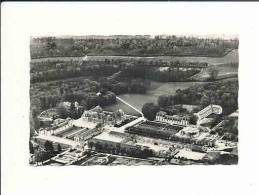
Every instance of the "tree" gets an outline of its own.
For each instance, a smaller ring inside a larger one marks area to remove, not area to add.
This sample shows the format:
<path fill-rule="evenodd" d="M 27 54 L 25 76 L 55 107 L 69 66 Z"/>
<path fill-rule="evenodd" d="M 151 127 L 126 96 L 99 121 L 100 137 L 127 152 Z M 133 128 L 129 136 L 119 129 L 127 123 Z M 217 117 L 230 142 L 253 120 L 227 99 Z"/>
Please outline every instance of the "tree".
<path fill-rule="evenodd" d="M 198 117 L 196 115 L 192 114 L 189 120 L 189 123 L 195 125 L 197 124 Z"/>
<path fill-rule="evenodd" d="M 61 145 L 59 144 L 58 143 L 57 149 L 59 153 L 62 151 Z"/>
<path fill-rule="evenodd" d="M 69 115 L 69 113 L 66 107 L 62 104 L 62 103 L 58 105 L 57 110 L 58 114 L 60 117 L 61 118 L 67 118 Z"/>
<path fill-rule="evenodd" d="M 44 151 L 42 149 L 38 148 L 39 149 L 35 150 L 35 160 L 38 166 L 39 161 L 40 162 L 43 164 L 44 159 L 45 160 L 46 155 Z"/>
<path fill-rule="evenodd" d="M 48 152 L 53 152 L 54 150 L 53 143 L 47 140 L 44 144 L 45 150 Z"/>
<path fill-rule="evenodd" d="M 206 95 L 202 96 L 202 98 L 200 100 L 200 104 L 199 102 L 200 106 L 202 106 L 203 108 L 209 105 L 210 103 L 211 105 L 210 98 L 207 96 Z"/>
<path fill-rule="evenodd" d="M 57 46 L 55 42 L 55 38 L 49 37 L 48 37 L 46 41 L 46 49 L 48 50 L 52 50 L 56 49 Z"/>
<path fill-rule="evenodd" d="M 163 108 L 169 105 L 169 97 L 166 95 L 162 95 L 158 97 L 158 105 Z"/>
<path fill-rule="evenodd" d="M 211 68 L 213 69 L 210 69 L 208 73 L 209 75 L 209 80 L 213 80 L 212 81 L 216 79 L 219 73 L 219 70 L 215 68 Z"/>
<path fill-rule="evenodd" d="M 159 107 L 153 103 L 147 103 L 145 104 L 144 104 L 142 108 L 142 112 L 147 119 L 150 120 L 154 120 L 158 111 L 159 111 Z"/>
<path fill-rule="evenodd" d="M 69 110 L 69 114 L 71 118 L 75 119 L 77 116 L 77 112 L 75 107 L 75 103 L 73 102 L 71 102 Z"/>
<path fill-rule="evenodd" d="M 29 141 L 29 150 L 31 154 L 34 154 L 34 150 L 33 145 L 31 141 Z"/>

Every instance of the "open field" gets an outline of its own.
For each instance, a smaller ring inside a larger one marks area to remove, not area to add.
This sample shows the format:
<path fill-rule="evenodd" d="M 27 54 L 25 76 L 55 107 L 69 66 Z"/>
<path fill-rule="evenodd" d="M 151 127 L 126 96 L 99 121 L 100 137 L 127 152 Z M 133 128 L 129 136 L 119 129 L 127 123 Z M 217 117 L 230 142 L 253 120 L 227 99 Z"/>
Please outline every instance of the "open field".
<path fill-rule="evenodd" d="M 236 49 L 234 50 L 233 50 L 226 55 L 222 57 L 189 57 L 170 57 L 173 58 L 175 60 L 183 61 L 194 62 L 206 62 L 210 65 L 216 65 L 226 63 L 237 63 L 238 61 L 238 50 Z"/>
<path fill-rule="evenodd" d="M 157 100 L 160 95 L 165 95 L 163 94 L 169 95 L 173 95 L 175 94 L 177 89 L 185 89 L 190 87 L 191 86 L 199 84 L 199 82 L 175 82 L 165 83 L 152 81 L 150 89 L 148 90 L 146 94 L 126 94 L 120 95 L 118 96 L 135 107 L 140 110 L 141 110 L 143 105 L 148 102 L 152 102 L 156 103 Z M 125 113 L 133 115 L 137 115 L 136 111 L 130 108 L 126 105 L 119 101 L 118 100 L 115 104 L 104 107 L 105 110 L 112 111 L 118 110 L 120 107 Z"/>
<path fill-rule="evenodd" d="M 203 70 L 199 73 L 193 76 L 192 78 L 196 79 L 201 80 L 209 78 L 209 73 L 211 69 L 215 69 L 218 70 L 218 79 L 223 78 L 228 78 L 233 77 L 238 75 L 238 63 L 230 63 L 226 64 L 221 64 L 214 66 L 213 65 L 209 66 Z"/>
<path fill-rule="evenodd" d="M 175 61 L 180 60 L 178 61 L 195 62 L 206 62 L 210 65 L 215 65 L 225 63 L 232 63 L 238 62 L 238 50 L 236 49 L 231 51 L 226 55 L 222 57 L 203 57 L 183 56 L 163 56 L 145 57 L 141 57 L 121 56 L 88 56 L 88 60 L 99 61 L 101 61 L 107 59 L 122 59 L 126 60 L 139 59 L 147 59 L 145 60 L 154 59 L 158 59 L 162 60 Z M 54 61 L 72 61 L 70 60 L 76 61 L 80 61 L 85 57 L 83 56 L 81 57 L 52 57 L 44 58 L 32 59 L 31 62 L 35 62 Z"/>

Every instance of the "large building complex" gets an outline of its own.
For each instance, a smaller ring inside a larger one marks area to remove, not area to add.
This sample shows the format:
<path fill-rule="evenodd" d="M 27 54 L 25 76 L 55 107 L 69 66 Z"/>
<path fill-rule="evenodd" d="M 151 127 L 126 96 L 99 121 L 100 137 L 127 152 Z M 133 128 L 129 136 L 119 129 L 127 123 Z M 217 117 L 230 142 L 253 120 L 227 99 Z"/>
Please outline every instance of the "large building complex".
<path fill-rule="evenodd" d="M 216 114 L 221 114 L 222 112 L 222 107 L 218 105 L 214 105 L 212 104 L 208 106 L 203 109 L 197 113 L 196 114 L 198 117 L 198 121 L 208 116 L 213 113 Z"/>
<path fill-rule="evenodd" d="M 146 159 L 146 162 L 153 163 L 162 163 L 165 159 L 169 159 L 172 164 L 208 162 L 207 153 L 215 151 L 216 152 L 231 148 L 236 147 L 235 143 L 218 142 L 219 137 L 210 134 L 210 128 L 201 126 L 203 120 L 210 118 L 205 118 L 212 114 L 222 114 L 222 108 L 217 105 L 210 105 L 196 113 L 198 120 L 196 125 L 190 124 L 190 113 L 170 115 L 163 111 L 159 111 L 156 116 L 155 121 L 150 121 L 144 118 L 143 116 L 139 117 L 127 115 L 120 109 L 114 112 L 110 112 L 103 110 L 99 105 L 89 110 L 84 111 L 79 119 L 55 119 L 51 126 L 40 130 L 38 138 L 57 142 L 68 145 L 80 153 L 68 151 L 50 159 L 47 163 L 72 164 L 77 164 L 83 162 L 83 165 L 91 164 L 91 159 L 96 158 L 94 163 L 97 163 L 99 157 L 95 156 L 88 158 L 84 153 L 88 154 L 92 152 L 96 153 L 106 159 L 105 163 L 110 163 L 115 156 L 127 156 L 124 158 L 136 159 Z M 214 155 L 213 161 L 221 155 Z"/>
<path fill-rule="evenodd" d="M 170 124 L 187 125 L 189 124 L 189 117 L 187 116 L 172 115 L 168 115 L 165 113 L 167 112 L 159 111 L 156 116 L 156 121 L 163 122 Z"/>
<path fill-rule="evenodd" d="M 122 110 L 121 109 L 114 112 L 112 112 L 104 111 L 100 106 L 96 106 L 96 107 L 90 110 L 85 111 L 82 115 L 83 120 L 96 123 L 100 123 L 108 125 L 113 125 L 122 123 L 126 118 L 126 116 Z"/>

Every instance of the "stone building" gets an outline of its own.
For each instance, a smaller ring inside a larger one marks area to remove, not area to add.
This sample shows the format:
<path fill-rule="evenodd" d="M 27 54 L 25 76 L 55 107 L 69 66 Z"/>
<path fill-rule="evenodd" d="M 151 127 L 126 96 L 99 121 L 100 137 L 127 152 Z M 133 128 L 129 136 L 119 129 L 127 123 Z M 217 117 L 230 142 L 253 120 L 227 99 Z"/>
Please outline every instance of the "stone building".
<path fill-rule="evenodd" d="M 159 111 L 156 116 L 156 121 L 163 122 L 173 125 L 173 124 L 184 125 L 188 125 L 189 123 L 189 116 L 185 116 L 173 115 L 167 115 L 166 112 L 160 111 Z"/>
<path fill-rule="evenodd" d="M 112 112 L 104 111 L 100 106 L 96 106 L 95 108 L 85 111 L 84 112 L 82 115 L 82 118 L 87 121 L 97 123 L 101 123 L 105 125 L 112 125 L 112 126 L 116 124 L 120 124 L 122 122 L 126 119 L 126 116 L 122 110 L 120 109 L 114 112 Z"/>

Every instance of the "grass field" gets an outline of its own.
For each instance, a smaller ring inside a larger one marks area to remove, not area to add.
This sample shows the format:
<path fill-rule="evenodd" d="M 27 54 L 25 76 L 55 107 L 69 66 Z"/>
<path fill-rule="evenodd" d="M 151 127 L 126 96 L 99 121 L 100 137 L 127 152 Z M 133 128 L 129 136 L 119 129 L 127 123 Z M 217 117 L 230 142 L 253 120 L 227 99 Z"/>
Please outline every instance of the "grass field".
<path fill-rule="evenodd" d="M 176 60 L 182 61 L 195 62 L 206 62 L 210 65 L 214 65 L 230 63 L 237 63 L 238 61 L 238 50 L 236 49 L 234 50 L 233 50 L 226 55 L 222 57 L 171 57 L 174 58 Z"/>
<path fill-rule="evenodd" d="M 203 80 L 204 79 L 209 78 L 209 73 L 211 69 L 215 69 L 219 71 L 218 76 L 218 78 L 229 77 L 237 76 L 238 74 L 238 64 L 236 63 L 228 63 L 230 64 L 225 64 L 213 65 L 209 66 L 203 70 L 199 73 L 193 76 L 192 78 L 199 80 Z"/>
<path fill-rule="evenodd" d="M 175 61 L 180 60 L 178 61 L 197 62 L 206 62 L 210 65 L 215 65 L 219 64 L 226 63 L 238 62 L 238 50 L 236 49 L 230 52 L 226 55 L 222 57 L 202 57 L 182 56 L 164 56 L 144 57 L 140 57 L 120 56 L 88 56 L 88 60 L 95 60 L 114 59 L 123 59 L 127 60 L 134 59 L 158 59 L 171 61 Z M 46 58 L 32 59 L 31 62 L 35 62 L 52 61 L 72 61 L 70 60 L 76 61 L 80 61 L 84 58 L 82 57 L 48 57 L 50 58 Z"/>

